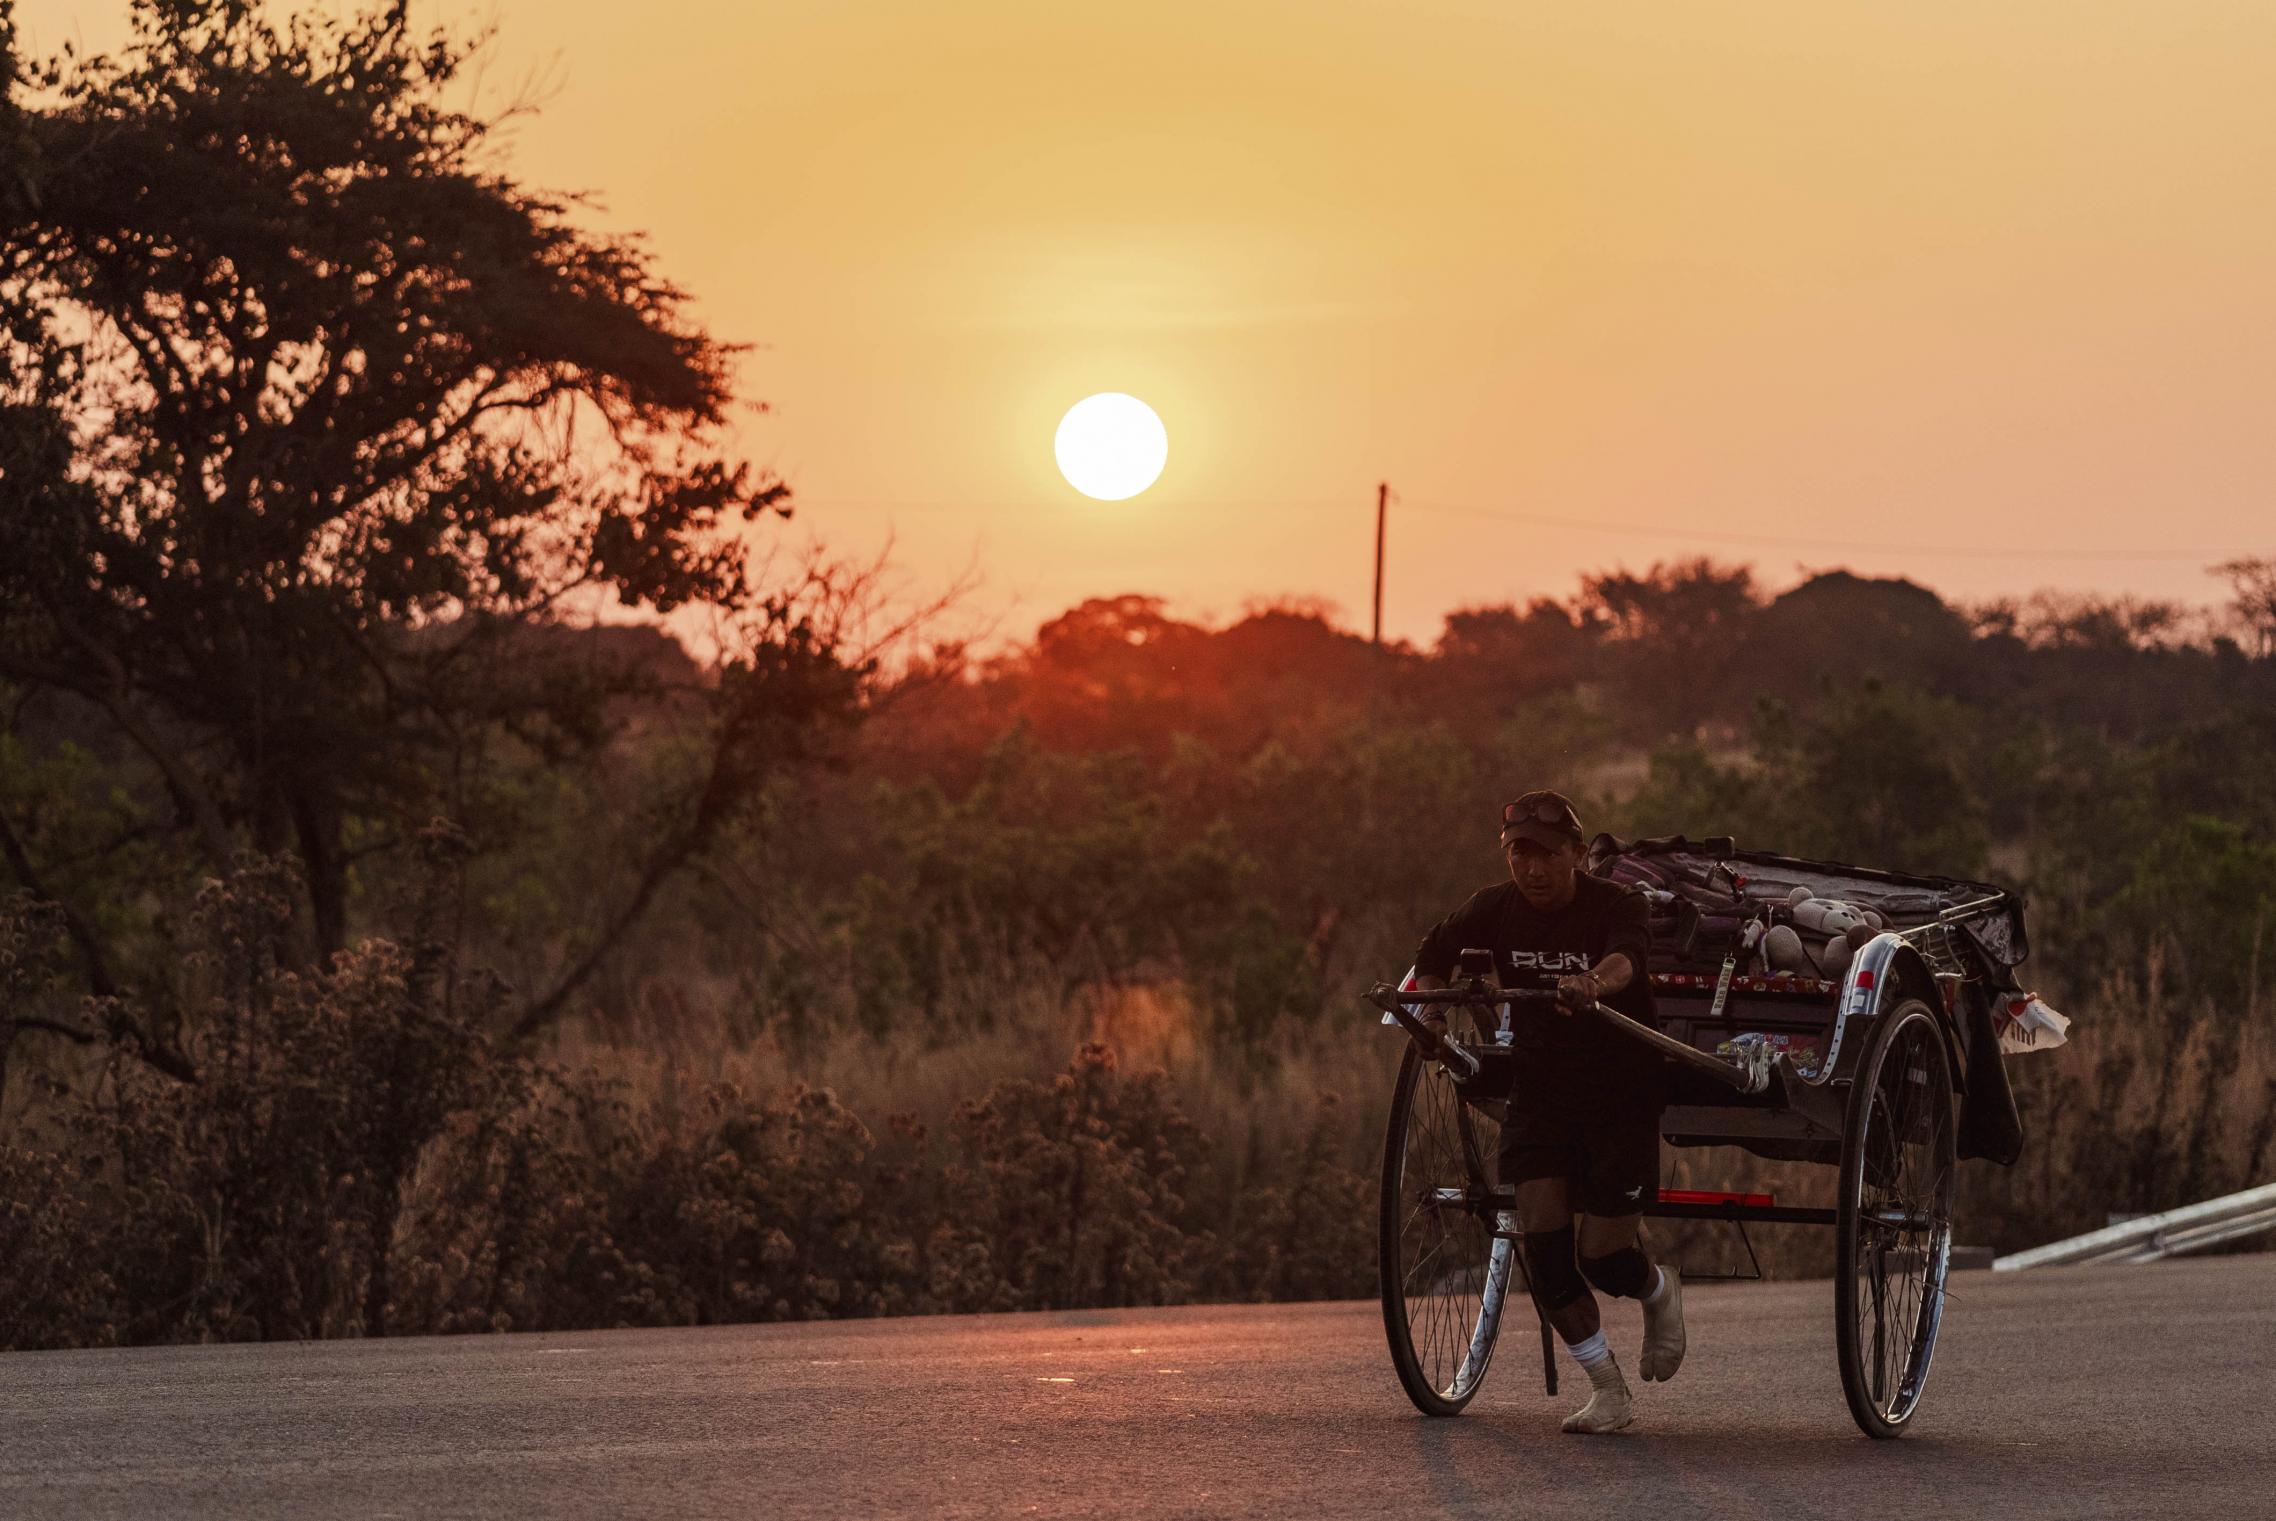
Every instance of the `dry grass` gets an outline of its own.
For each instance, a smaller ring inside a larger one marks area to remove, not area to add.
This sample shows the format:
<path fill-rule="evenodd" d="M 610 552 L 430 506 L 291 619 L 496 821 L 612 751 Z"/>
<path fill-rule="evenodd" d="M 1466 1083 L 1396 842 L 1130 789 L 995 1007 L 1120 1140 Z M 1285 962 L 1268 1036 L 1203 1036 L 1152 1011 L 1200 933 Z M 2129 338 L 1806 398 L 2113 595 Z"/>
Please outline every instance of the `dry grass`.
<path fill-rule="evenodd" d="M 2276 1166 L 2276 1033 L 2256 996 L 2240 1011 L 2174 1004 L 2158 957 L 2152 956 L 2138 974 L 2116 972 L 2082 1006 L 2068 1046 L 2008 1063 L 2028 1139 L 2024 1156 L 2012 1170 L 1973 1166 L 1963 1174 L 1963 1221 L 1981 1221 L 1972 1237 L 2007 1251 L 2103 1226 L 2113 1214 L 2164 1210 L 2267 1182 Z"/>
<path fill-rule="evenodd" d="M 1226 1053 L 1209 1038 L 1207 1019 L 1175 981 L 1080 985 L 1062 994 L 1049 980 L 1000 970 L 987 977 L 988 1019 L 963 1019 L 951 1034 L 911 1027 L 876 1038 L 841 1020 L 793 1050 L 771 1035 L 736 1043 L 723 1016 L 678 1009 L 670 1028 L 640 1028 L 628 1040 L 564 1039 L 558 1058 L 623 1081 L 633 1102 L 667 1119 L 696 1091 L 722 1081 L 759 1096 L 801 1085 L 828 1089 L 874 1128 L 907 1114 L 938 1134 L 958 1109 L 1006 1079 L 1046 1080 L 1086 1040 L 1112 1047 L 1126 1071 L 1163 1070 L 1180 1109 L 1205 1135 L 1216 1175 L 1198 1184 L 1212 1201 L 1271 1184 L 1300 1147 L 1329 1148 L 1324 1162 L 1372 1177 L 1399 1040 L 1359 1011 L 1288 1029 L 1262 1061 Z M 2265 1181 L 2276 1162 L 2276 1035 L 2254 1004 L 2234 1016 L 2174 1007 L 2155 959 L 2137 977 L 2111 976 L 2079 1005 L 2069 1046 L 2008 1061 L 2028 1141 L 2015 1168 L 1973 1161 L 1962 1168 L 1959 1239 L 2008 1251 L 2104 1224 L 2110 1214 L 2162 1209 Z M 1829 1167 L 1767 1161 L 1730 1147 L 1667 1149 L 1662 1168 L 1666 1187 L 1771 1191 L 1784 1203 L 1830 1205 L 1834 1178 Z M 1730 1226 L 1655 1222 L 1651 1234 L 1664 1251 L 1696 1271 L 1744 1271 L 1748 1258 Z M 1780 1277 L 1820 1275 L 1831 1269 L 1831 1233 L 1813 1227 L 1767 1226 L 1751 1235 L 1765 1273 Z"/>
<path fill-rule="evenodd" d="M 1372 1170 L 1400 1044 L 1362 1012 L 1288 1027 L 1270 1051 L 1255 1057 L 1225 1051 L 1210 1035 L 1207 1016 L 1177 981 L 1083 983 L 1065 991 L 1033 969 L 1005 967 L 977 979 L 959 1001 L 986 1011 L 957 1016 L 946 1029 L 914 1023 L 874 1036 L 846 1016 L 815 1022 L 806 1040 L 789 1042 L 771 1024 L 754 1039 L 738 1040 L 727 1004 L 673 996 L 668 1019 L 639 1019 L 602 1034 L 582 1025 L 567 1028 L 549 1053 L 556 1062 L 621 1082 L 630 1103 L 666 1118 L 683 1111 L 690 1096 L 723 1082 L 756 1097 L 801 1085 L 826 1090 L 877 1129 L 891 1116 L 907 1115 L 936 1132 L 964 1105 L 1007 1080 L 1048 1080 L 1087 1042 L 1108 1046 L 1126 1071 L 1162 1070 L 1183 1113 L 1199 1126 L 1228 1167 L 1242 1168 L 1248 1158 L 1298 1145 L 1314 1134 L 1325 1096 L 1338 1100 L 1339 1162 Z"/>

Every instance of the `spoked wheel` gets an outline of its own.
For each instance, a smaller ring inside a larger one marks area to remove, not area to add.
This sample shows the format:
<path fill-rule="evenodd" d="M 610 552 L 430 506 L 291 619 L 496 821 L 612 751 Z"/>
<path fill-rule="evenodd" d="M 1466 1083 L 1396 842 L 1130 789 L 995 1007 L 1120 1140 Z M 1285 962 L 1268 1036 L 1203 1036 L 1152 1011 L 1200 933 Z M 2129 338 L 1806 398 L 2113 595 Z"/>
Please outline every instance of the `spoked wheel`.
<path fill-rule="evenodd" d="M 1855 1421 L 1869 1436 L 1896 1437 L 1916 1411 L 1932 1358 L 1944 1304 L 1957 1164 L 1954 1089 L 1947 1049 L 1928 1003 L 1907 999 L 1881 1018 L 1860 1058 L 1848 1105 L 1837 1202 L 1836 1335 L 1842 1386 Z"/>
<path fill-rule="evenodd" d="M 1474 1106 L 1464 1101 L 1445 1069 L 1410 1044 L 1399 1071 L 1386 1137 L 1381 1190 L 1379 1256 L 1382 1303 L 1390 1352 L 1401 1383 L 1416 1406 L 1428 1415 L 1458 1414 L 1478 1391 L 1491 1358 L 1512 1274 L 1514 1242 L 1493 1233 L 1491 1122 Z"/>

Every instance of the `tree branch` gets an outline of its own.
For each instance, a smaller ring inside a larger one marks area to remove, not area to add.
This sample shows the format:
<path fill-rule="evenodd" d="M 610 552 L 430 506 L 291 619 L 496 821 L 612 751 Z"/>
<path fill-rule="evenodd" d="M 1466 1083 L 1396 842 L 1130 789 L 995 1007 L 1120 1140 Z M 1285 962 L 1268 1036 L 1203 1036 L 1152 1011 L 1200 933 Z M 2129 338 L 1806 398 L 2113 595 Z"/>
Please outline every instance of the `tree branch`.
<path fill-rule="evenodd" d="M 184 1052 L 144 1030 L 130 1015 L 92 924 L 42 881 L 4 811 L 0 811 L 0 852 L 19 881 L 34 898 L 55 908 L 63 919 L 66 932 L 80 954 L 95 1001 L 104 1011 L 108 1037 L 155 1069 L 188 1084 L 198 1082 L 197 1069 Z M 82 1045 L 94 1044 L 103 1034 L 42 1016 L 10 1015 L 5 1021 L 11 1028 L 60 1035 Z"/>
<path fill-rule="evenodd" d="M 0 853 L 19 882 L 37 899 L 53 906 L 61 913 L 67 933 L 80 953 L 90 990 L 100 997 L 115 996 L 119 989 L 92 925 L 78 911 L 47 886 L 33 866 L 22 841 L 4 811 L 0 809 Z"/>
<path fill-rule="evenodd" d="M 92 1045 L 102 1038 L 101 1032 L 87 1029 L 42 1016 L 10 1015 L 4 1023 L 12 1030 L 25 1030 L 59 1035 L 81 1045 Z"/>
<path fill-rule="evenodd" d="M 110 678 L 109 684 L 69 679 L 64 673 L 10 662 L 6 668 L 20 679 L 39 680 L 77 693 L 103 707 L 124 734 L 158 767 L 170 791 L 199 832 L 214 866 L 225 866 L 231 855 L 226 828 L 218 809 L 176 756 L 128 704 L 123 694 L 128 686 L 124 668 L 112 651 L 77 628 L 50 597 L 42 596 L 57 629 L 91 658 Z"/>
<path fill-rule="evenodd" d="M 684 832 L 674 838 L 649 861 L 632 896 L 584 957 L 566 973 L 553 989 L 527 1006 L 509 1029 L 510 1038 L 516 1041 L 527 1040 L 556 1020 L 570 995 L 594 974 L 623 937 L 644 914 L 657 891 L 695 849 L 693 832 Z"/>
<path fill-rule="evenodd" d="M 200 1081 L 199 1073 L 186 1054 L 169 1044 L 153 1040 L 121 1015 L 113 1015 L 107 1031 L 94 1031 L 42 1016 L 10 1015 L 4 1022 L 9 1028 L 58 1035 L 80 1045 L 92 1045 L 106 1038 L 125 1047 L 148 1066 L 183 1083 L 193 1085 Z"/>

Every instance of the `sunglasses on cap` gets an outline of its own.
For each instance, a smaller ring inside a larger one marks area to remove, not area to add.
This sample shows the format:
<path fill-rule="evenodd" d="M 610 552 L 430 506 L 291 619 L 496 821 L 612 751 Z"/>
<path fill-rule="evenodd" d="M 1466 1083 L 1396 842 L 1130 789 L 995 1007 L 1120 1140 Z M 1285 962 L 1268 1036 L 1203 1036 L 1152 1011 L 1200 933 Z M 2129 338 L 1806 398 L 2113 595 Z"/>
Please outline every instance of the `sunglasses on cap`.
<path fill-rule="evenodd" d="M 1502 812 L 1503 828 L 1528 821 L 1557 826 L 1577 835 L 1582 831 L 1577 816 L 1569 804 L 1560 798 L 1534 795 L 1520 798 L 1504 805 Z"/>

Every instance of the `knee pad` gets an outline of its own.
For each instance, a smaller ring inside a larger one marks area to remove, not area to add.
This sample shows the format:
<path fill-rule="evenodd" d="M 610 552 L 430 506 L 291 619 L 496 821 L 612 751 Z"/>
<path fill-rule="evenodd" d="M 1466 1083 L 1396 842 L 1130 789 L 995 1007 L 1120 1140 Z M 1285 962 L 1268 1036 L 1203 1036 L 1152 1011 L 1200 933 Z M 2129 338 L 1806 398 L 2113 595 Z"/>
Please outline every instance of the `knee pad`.
<path fill-rule="evenodd" d="M 1619 1297 L 1642 1298 L 1651 1274 L 1646 1259 L 1640 1248 L 1630 1246 L 1604 1256 L 1581 1258 L 1579 1267 L 1586 1281 L 1608 1294 Z"/>
<path fill-rule="evenodd" d="M 1587 1294 L 1587 1287 L 1575 1265 L 1575 1234 L 1570 1224 L 1555 1231 L 1523 1233 L 1522 1244 L 1527 1272 L 1538 1304 L 1545 1314 L 1553 1314 Z"/>

